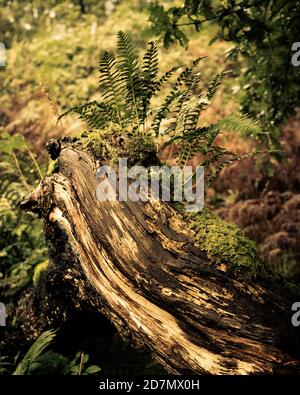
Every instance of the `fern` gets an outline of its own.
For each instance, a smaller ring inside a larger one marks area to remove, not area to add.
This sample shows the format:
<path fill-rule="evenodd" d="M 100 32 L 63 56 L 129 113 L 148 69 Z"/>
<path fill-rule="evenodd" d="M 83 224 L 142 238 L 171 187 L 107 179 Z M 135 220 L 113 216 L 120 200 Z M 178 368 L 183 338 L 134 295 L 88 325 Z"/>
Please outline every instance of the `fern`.
<path fill-rule="evenodd" d="M 96 365 L 85 366 L 89 360 L 89 356 L 81 352 L 76 353 L 75 358 L 71 359 L 51 350 L 46 350 L 53 342 L 57 332 L 53 330 L 49 330 L 42 333 L 38 338 L 31 346 L 21 361 L 20 361 L 12 375 L 53 374 L 61 373 L 65 375 L 90 375 L 99 373 L 101 369 Z M 3 370 L 8 363 L 3 357 L 3 363 L 0 358 L 0 373 L 1 371 L 1 362 Z"/>
<path fill-rule="evenodd" d="M 39 364 L 39 359 L 41 358 L 42 354 L 47 347 L 52 343 L 56 335 L 55 331 L 50 330 L 41 334 L 37 340 L 33 344 L 29 349 L 24 357 L 20 362 L 14 371 L 13 375 L 25 375 L 30 373 L 30 371 L 34 370 L 34 365 Z"/>
<path fill-rule="evenodd" d="M 204 57 L 200 57 L 193 61 L 191 67 L 185 67 L 185 69 L 181 72 L 172 88 L 170 93 L 165 97 L 163 104 L 159 108 L 155 117 L 152 124 L 152 128 L 156 136 L 158 136 L 160 132 L 160 128 L 162 120 L 172 115 L 172 117 L 176 117 L 181 107 L 186 101 L 190 94 L 190 89 L 186 89 L 181 92 L 180 88 L 183 84 L 187 84 L 184 86 L 188 86 L 191 80 L 193 74 L 193 70 Z M 171 105 L 175 103 L 175 109 L 172 113 L 171 109 Z"/>
<path fill-rule="evenodd" d="M 257 136 L 261 132 L 261 128 L 259 122 L 244 114 L 237 113 L 233 113 L 217 122 L 216 126 L 220 129 L 226 130 L 238 133 L 244 136 L 249 135 L 253 136 Z"/>
<path fill-rule="evenodd" d="M 154 93 L 159 91 L 162 85 L 167 82 L 178 69 L 182 67 L 183 66 L 175 66 L 163 74 L 163 75 L 158 81 L 156 85 L 156 89 Z"/>
<path fill-rule="evenodd" d="M 76 105 L 70 108 L 64 113 L 59 116 L 58 121 L 63 117 L 72 114 L 77 114 L 81 120 L 83 120 L 92 128 L 99 129 L 103 128 L 108 125 L 112 121 L 118 123 L 117 111 L 112 104 L 108 103 L 99 102 L 95 101 L 91 101 L 82 105 Z"/>
<path fill-rule="evenodd" d="M 143 104 L 142 113 L 142 122 L 146 117 L 148 108 L 150 104 L 150 100 L 156 91 L 158 87 L 157 75 L 158 73 L 158 57 L 157 42 L 150 42 L 148 45 L 149 47 L 145 54 L 143 58 L 142 69 L 142 78 L 141 82 L 142 96 L 142 106 Z"/>
<path fill-rule="evenodd" d="M 124 32 L 121 31 L 117 33 L 118 38 L 118 42 L 117 44 L 119 56 L 118 55 L 119 67 L 119 76 L 120 80 L 124 85 L 126 93 L 126 102 L 131 105 L 132 109 L 136 116 L 136 121 L 138 125 L 140 122 L 139 118 L 138 97 L 140 96 L 141 90 L 140 81 L 139 77 L 141 73 L 139 65 L 138 60 L 137 48 L 131 38 Z"/>
<path fill-rule="evenodd" d="M 221 84 L 226 75 L 227 75 L 231 72 L 227 71 L 223 71 L 222 73 L 216 75 L 210 84 L 207 92 L 207 96 L 208 100 L 211 100 L 215 94 L 218 88 Z"/>
<path fill-rule="evenodd" d="M 103 97 L 107 102 L 115 107 L 119 125 L 122 127 L 121 117 L 120 100 L 121 92 L 120 94 L 121 87 L 120 83 L 121 83 L 120 77 L 118 72 L 115 58 L 113 54 L 109 52 L 105 51 L 100 59 L 99 66 L 100 77 L 99 80 L 99 90 L 103 93 Z"/>
<path fill-rule="evenodd" d="M 215 168 L 215 174 L 219 168 L 242 158 L 228 152 L 223 148 L 216 146 L 215 141 L 219 133 L 223 130 L 227 130 L 237 132 L 243 135 L 247 134 L 256 135 L 260 134 L 260 125 L 246 115 L 234 113 L 212 125 L 203 127 L 199 125 L 203 111 L 208 107 L 222 82 L 229 72 L 224 71 L 215 76 L 205 89 L 200 86 L 201 80 L 201 73 L 197 70 L 199 63 L 205 58 L 201 57 L 194 60 L 191 65 L 182 68 L 158 108 L 151 108 L 151 98 L 160 92 L 162 85 L 172 77 L 181 67 L 174 67 L 159 78 L 158 73 L 158 51 L 156 42 L 149 42 L 146 52 L 140 61 L 136 46 L 130 37 L 124 32 L 119 32 L 117 36 L 117 57 L 109 52 L 104 52 L 100 60 L 99 68 L 100 76 L 99 80 L 102 97 L 102 102 L 92 102 L 73 107 L 63 115 L 76 113 L 92 127 L 101 131 L 107 130 L 112 123 L 117 123 L 120 127 L 129 128 L 129 133 L 138 133 L 142 129 L 159 142 L 161 150 L 171 144 L 176 144 L 178 148 L 176 155 L 178 163 L 181 167 L 196 155 L 201 155 L 204 168 Z M 146 125 L 151 125 L 148 130 Z"/>
<path fill-rule="evenodd" d="M 213 182 L 223 169 L 236 162 L 246 158 L 252 157 L 262 152 L 258 151 L 254 151 L 254 152 L 242 155 L 236 155 L 232 153 L 225 150 L 222 152 L 220 156 L 228 155 L 232 156 L 226 160 L 222 162 L 218 161 L 217 167 L 212 171 L 211 175 L 207 178 L 205 183 L 206 187 L 209 187 L 212 182 Z"/>

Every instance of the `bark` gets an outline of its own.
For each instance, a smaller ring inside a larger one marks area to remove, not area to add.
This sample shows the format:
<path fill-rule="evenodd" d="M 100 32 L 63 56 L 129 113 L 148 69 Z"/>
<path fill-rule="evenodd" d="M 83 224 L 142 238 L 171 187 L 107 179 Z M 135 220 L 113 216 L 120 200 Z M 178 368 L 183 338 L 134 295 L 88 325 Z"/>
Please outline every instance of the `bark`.
<path fill-rule="evenodd" d="M 291 326 L 291 304 L 295 301 L 288 291 L 283 291 L 281 286 L 262 279 L 253 281 L 237 279 L 213 266 L 205 254 L 195 246 L 193 232 L 189 231 L 183 217 L 166 203 L 150 200 L 146 202 L 99 202 L 96 198 L 97 181 L 96 174 L 97 162 L 87 153 L 68 146 L 61 148 L 59 159 L 59 172 L 45 178 L 21 205 L 24 209 L 36 212 L 44 218 L 46 234 L 52 245 L 52 257 L 55 268 L 64 267 L 64 278 L 60 277 L 60 288 L 70 279 L 74 288 L 78 290 L 78 303 L 83 299 L 91 303 L 111 320 L 121 334 L 128 337 L 133 344 L 150 350 L 155 358 L 171 373 L 227 374 L 249 374 L 299 371 L 299 342 L 296 329 Z M 76 281 L 75 277 L 65 272 L 74 270 L 84 272 L 84 280 Z"/>

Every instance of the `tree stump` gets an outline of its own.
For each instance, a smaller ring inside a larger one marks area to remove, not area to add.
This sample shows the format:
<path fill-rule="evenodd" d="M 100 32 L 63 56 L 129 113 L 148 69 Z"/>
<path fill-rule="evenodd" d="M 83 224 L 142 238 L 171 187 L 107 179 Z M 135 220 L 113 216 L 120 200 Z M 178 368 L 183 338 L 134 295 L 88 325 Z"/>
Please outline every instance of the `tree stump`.
<path fill-rule="evenodd" d="M 76 264 L 82 271 L 94 300 L 96 294 L 98 310 L 105 314 L 123 336 L 128 336 L 133 344 L 150 350 L 155 358 L 171 373 L 224 374 L 266 374 L 298 371 L 300 350 L 297 330 L 291 324 L 291 306 L 295 299 L 292 293 L 281 285 L 260 277 L 254 280 L 237 278 L 216 268 L 200 248 L 195 246 L 195 234 L 188 228 L 185 218 L 166 202 L 151 200 L 144 202 L 97 201 L 96 190 L 99 181 L 96 177 L 97 162 L 90 154 L 70 145 L 60 147 L 59 160 L 59 171 L 45 178 L 40 184 L 21 204 L 21 208 L 38 213 L 44 219 L 46 235 L 52 245 L 52 265 L 71 267 Z M 78 300 L 82 297 L 79 283 L 78 288 Z"/>

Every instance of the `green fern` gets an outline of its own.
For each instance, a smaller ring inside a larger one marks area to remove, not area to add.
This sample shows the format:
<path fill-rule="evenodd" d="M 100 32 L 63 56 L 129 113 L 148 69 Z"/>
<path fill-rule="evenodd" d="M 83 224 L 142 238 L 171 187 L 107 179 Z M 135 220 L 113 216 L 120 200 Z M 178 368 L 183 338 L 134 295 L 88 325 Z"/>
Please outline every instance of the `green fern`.
<path fill-rule="evenodd" d="M 173 118 L 176 120 L 183 106 L 187 104 L 187 100 L 191 99 L 191 95 L 195 88 L 195 76 L 193 76 L 193 70 L 199 63 L 204 57 L 200 57 L 193 61 L 191 66 L 187 67 L 181 72 L 171 90 L 164 100 L 164 101 L 157 111 L 157 113 L 152 123 L 152 129 L 157 137 L 161 133 L 166 133 L 171 131 L 176 128 L 177 122 L 173 122 L 171 127 L 163 131 L 160 130 L 161 124 L 163 119 L 169 118 Z M 182 112 L 186 115 L 188 113 Z"/>
<path fill-rule="evenodd" d="M 99 88 L 100 92 L 102 92 L 104 100 L 108 103 L 114 106 L 117 116 L 119 125 L 122 127 L 120 102 L 121 92 L 121 80 L 117 68 L 116 60 L 114 56 L 111 52 L 104 51 L 104 52 L 100 59 L 99 66 L 100 77 L 99 80 Z"/>
<path fill-rule="evenodd" d="M 46 350 L 53 342 L 56 335 L 56 331 L 52 330 L 44 331 L 31 346 L 16 368 L 12 375 L 16 375 L 57 374 L 57 373 L 67 375 L 91 375 L 99 373 L 101 369 L 96 365 L 85 366 L 89 359 L 88 355 L 81 352 L 77 352 L 75 358 L 71 359 L 51 350 Z M 1 363 L 3 371 L 7 365 L 8 366 L 7 358 L 3 358 L 3 363 L 0 357 L 0 373 L 1 371 Z"/>
<path fill-rule="evenodd" d="M 141 69 L 139 64 L 138 57 L 137 48 L 131 38 L 124 32 L 120 31 L 117 35 L 118 37 L 118 41 L 117 45 L 118 49 L 119 78 L 122 83 L 125 90 L 125 97 L 126 103 L 130 105 L 131 113 L 134 113 L 136 117 L 136 121 L 138 125 L 140 124 L 139 111 L 139 105 L 138 101 L 140 96 L 142 92 L 140 81 Z"/>
<path fill-rule="evenodd" d="M 237 113 L 233 113 L 217 122 L 216 126 L 220 129 L 226 130 L 238 133 L 243 136 L 256 136 L 261 133 L 261 127 L 258 121 L 254 120 L 250 117 L 243 114 Z"/>
<path fill-rule="evenodd" d="M 30 371 L 34 370 L 36 364 L 40 364 L 39 358 L 40 359 L 44 351 L 53 341 L 56 335 L 55 331 L 49 330 L 41 334 L 37 340 L 33 344 L 27 352 L 23 359 L 20 362 L 13 373 L 13 375 L 25 375 L 30 373 Z"/>
<path fill-rule="evenodd" d="M 143 58 L 142 67 L 142 72 L 141 87 L 142 93 L 141 97 L 142 101 L 142 119 L 143 123 L 147 116 L 147 112 L 150 104 L 150 100 L 157 90 L 159 85 L 159 81 L 157 81 L 158 69 L 158 57 L 157 42 L 149 42 L 148 49 L 145 54 Z"/>
<path fill-rule="evenodd" d="M 156 42 L 149 42 L 148 47 L 141 60 L 136 47 L 130 36 L 123 32 L 119 32 L 117 36 L 117 53 L 116 58 L 111 52 L 104 52 L 100 60 L 99 68 L 100 76 L 99 80 L 100 86 L 101 102 L 96 101 L 73 107 L 64 114 L 76 113 L 94 129 L 101 131 L 110 129 L 113 123 L 124 129 L 124 133 L 134 133 L 145 132 L 155 140 L 161 150 L 171 144 L 177 144 L 177 162 L 181 167 L 196 155 L 200 155 L 202 159 L 202 165 L 206 168 L 211 168 L 211 173 L 217 173 L 216 169 L 229 164 L 236 160 L 242 159 L 242 156 L 235 155 L 216 145 L 215 141 L 219 133 L 223 130 L 227 130 L 237 132 L 243 135 L 247 134 L 256 135 L 260 134 L 260 125 L 246 115 L 234 113 L 212 125 L 204 127 L 200 125 L 202 113 L 211 103 L 220 85 L 229 72 L 225 71 L 215 76 L 205 90 L 201 83 L 201 73 L 197 70 L 199 63 L 205 58 L 201 57 L 194 60 L 191 65 L 183 67 L 174 67 L 162 76 L 158 78 L 158 51 Z M 151 98 L 160 92 L 162 85 L 172 77 L 180 69 L 181 69 L 158 108 L 151 108 Z"/>

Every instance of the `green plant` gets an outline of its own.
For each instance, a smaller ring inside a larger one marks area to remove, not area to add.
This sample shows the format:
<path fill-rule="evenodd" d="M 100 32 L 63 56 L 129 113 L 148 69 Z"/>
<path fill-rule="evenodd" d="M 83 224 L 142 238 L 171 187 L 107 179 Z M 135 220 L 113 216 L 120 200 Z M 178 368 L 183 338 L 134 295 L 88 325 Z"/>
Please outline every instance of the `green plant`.
<path fill-rule="evenodd" d="M 47 331 L 43 332 L 31 346 L 12 374 L 15 375 L 26 375 L 53 374 L 76 375 L 82 375 L 97 374 L 101 369 L 96 365 L 85 366 L 90 357 L 82 352 L 78 352 L 74 358 L 70 359 L 52 350 L 46 350 L 53 342 L 56 335 L 56 332 L 52 330 Z"/>
<path fill-rule="evenodd" d="M 115 130 L 117 125 L 123 132 L 124 136 L 130 134 L 136 134 L 146 135 L 154 141 L 160 151 L 171 144 L 178 144 L 177 163 L 182 166 L 197 154 L 201 154 L 204 168 L 213 167 L 216 163 L 220 167 L 242 158 L 216 145 L 215 141 L 220 131 L 226 129 L 243 133 L 260 134 L 260 128 L 258 123 L 245 115 L 233 114 L 210 126 L 201 126 L 201 114 L 210 104 L 220 84 L 228 72 L 222 72 L 213 79 L 206 90 L 201 88 L 201 74 L 196 70 L 198 65 L 203 58 L 196 59 L 190 66 L 174 67 L 162 76 L 158 78 L 158 54 L 156 42 L 150 42 L 144 55 L 140 61 L 135 44 L 129 36 L 123 32 L 118 32 L 117 56 L 110 52 L 105 51 L 101 56 L 99 66 L 101 100 L 73 106 L 60 117 L 75 113 L 94 130 L 90 135 L 94 141 L 93 146 L 97 146 L 97 132 L 99 141 L 97 151 L 102 150 L 102 136 L 109 130 Z M 162 85 L 178 71 L 179 73 L 169 92 L 163 99 L 161 105 L 157 108 L 152 108 L 151 99 L 160 92 Z M 218 169 L 213 171 L 216 176 Z"/>
<path fill-rule="evenodd" d="M 42 223 L 32 214 L 25 213 L 19 209 L 18 204 L 31 190 L 32 186 L 37 182 L 37 176 L 42 177 L 42 171 L 29 147 L 22 136 L 16 134 L 13 135 L 3 132 L 0 137 L 0 150 L 1 154 L 0 169 L 1 178 L 0 183 L 0 285 L 0 289 L 5 296 L 12 296 L 29 284 L 32 279 L 34 267 L 38 264 L 47 260 L 47 248 L 42 233 Z"/>
<path fill-rule="evenodd" d="M 258 255 L 255 242 L 247 238 L 240 229 L 235 225 L 227 222 L 206 209 L 203 212 L 195 214 L 189 214 L 190 224 L 190 228 L 196 231 L 196 244 L 201 249 L 206 252 L 207 256 L 210 258 L 214 265 L 219 266 L 224 271 L 233 273 L 238 276 L 254 278 L 259 274 L 264 274 L 264 267 Z"/>
<path fill-rule="evenodd" d="M 101 368 L 96 365 L 91 365 L 87 367 L 85 365 L 89 360 L 89 355 L 85 354 L 82 352 L 77 352 L 74 359 L 71 360 L 67 365 L 65 369 L 65 374 L 78 375 L 87 375 L 96 374 L 100 372 Z"/>
<path fill-rule="evenodd" d="M 300 11 L 300 0 L 293 1 L 277 0 L 231 0 L 225 1 L 203 0 L 185 0 L 181 6 L 174 5 L 168 6 L 154 2 L 149 6 L 150 20 L 154 33 L 163 37 L 164 45 L 167 47 L 177 41 L 183 46 L 187 46 L 188 40 L 186 26 L 191 25 L 200 33 L 204 30 L 203 25 L 207 23 L 212 23 L 218 26 L 218 33 L 210 42 L 220 39 L 235 43 L 228 55 L 235 64 L 240 65 L 236 70 L 241 75 L 241 85 L 240 94 L 242 111 L 250 114 L 260 120 L 265 130 L 272 130 L 271 134 L 260 134 L 260 142 L 277 144 L 282 127 L 290 116 L 294 114 L 294 110 L 299 105 L 300 91 L 300 75 L 297 68 L 291 64 L 291 46 L 297 39 Z"/>
<path fill-rule="evenodd" d="M 77 1 L 77 0 L 65 2 L 54 0 L 50 0 L 46 2 L 39 0 L 28 2 L 21 7 L 17 2 L 6 1 L 0 0 L 1 13 L 0 18 L 0 33 L 1 41 L 5 42 L 7 46 L 11 46 L 13 42 L 20 41 L 25 38 L 27 39 L 32 37 L 41 29 L 51 31 L 53 23 L 57 20 L 62 20 L 66 23 L 78 23 L 85 19 L 90 20 L 105 19 L 105 6 L 104 2 L 100 2 L 93 0 Z"/>
<path fill-rule="evenodd" d="M 33 344 L 29 349 L 23 358 L 19 363 L 12 375 L 22 375 L 29 374 L 34 371 L 37 367 L 39 365 L 43 362 L 43 360 L 47 354 L 44 353 L 45 349 L 51 344 L 55 336 L 55 331 L 50 330 L 41 334 L 37 340 Z"/>

